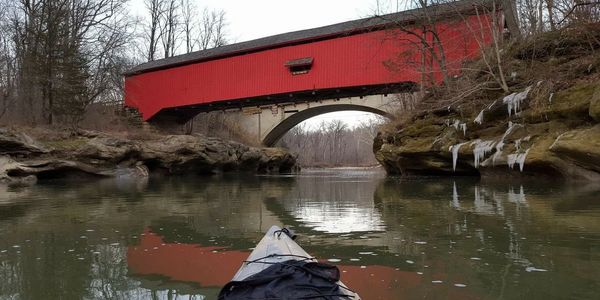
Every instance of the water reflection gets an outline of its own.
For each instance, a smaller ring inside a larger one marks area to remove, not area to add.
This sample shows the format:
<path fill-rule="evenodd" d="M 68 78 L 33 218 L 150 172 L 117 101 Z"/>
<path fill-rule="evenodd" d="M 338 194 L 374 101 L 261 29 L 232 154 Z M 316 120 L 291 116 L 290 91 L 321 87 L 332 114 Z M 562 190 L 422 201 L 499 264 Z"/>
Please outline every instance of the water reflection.
<path fill-rule="evenodd" d="M 362 171 L 350 170 L 329 172 L 325 171 L 312 170 L 296 178 L 296 183 L 282 201 L 283 209 L 289 213 L 301 223 L 317 231 L 328 233 L 346 233 L 366 231 L 385 231 L 385 225 L 382 220 L 380 212 L 376 209 L 372 201 L 377 181 L 383 178 L 383 173 L 374 172 L 366 173 Z"/>
<path fill-rule="evenodd" d="M 314 171 L 291 177 L 243 177 L 162 179 L 145 182 L 108 181 L 77 185 L 61 182 L 27 188 L 4 188 L 0 193 L 0 299 L 214 299 L 220 287 L 229 279 L 270 225 L 293 225 L 300 235 L 299 242 L 307 251 L 323 260 L 331 260 L 342 269 L 342 279 L 366 299 L 431 298 L 457 299 L 570 298 L 593 298 L 600 290 L 600 207 L 598 186 L 562 186 L 544 183 L 503 183 L 432 179 L 409 180 L 389 179 L 373 171 L 338 170 L 334 171 Z"/>

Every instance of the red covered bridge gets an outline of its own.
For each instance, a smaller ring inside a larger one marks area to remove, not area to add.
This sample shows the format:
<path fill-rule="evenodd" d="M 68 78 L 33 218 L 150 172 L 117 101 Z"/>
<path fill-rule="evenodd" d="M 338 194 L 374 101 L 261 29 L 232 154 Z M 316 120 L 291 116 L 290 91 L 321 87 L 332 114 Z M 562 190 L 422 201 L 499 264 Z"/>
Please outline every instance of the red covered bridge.
<path fill-rule="evenodd" d="M 383 108 L 388 102 L 387 97 L 371 98 L 364 96 L 390 94 L 414 89 L 422 80 L 423 73 L 418 63 L 431 58 L 416 50 L 420 40 L 403 29 L 423 34 L 422 18 L 429 16 L 436 19 L 435 26 L 443 46 L 448 72 L 456 75 L 463 60 L 479 55 L 480 43 L 489 44 L 491 23 L 498 18 L 492 18 L 489 2 L 459 1 L 457 2 L 353 21 L 312 29 L 288 33 L 154 61 L 139 65 L 126 74 L 125 87 L 125 104 L 138 110 L 146 121 L 161 123 L 184 123 L 199 113 L 217 110 L 242 111 L 247 120 L 239 121 L 247 130 L 265 144 L 272 144 L 291 127 L 312 116 L 338 110 L 362 110 L 385 115 L 389 110 Z M 433 73 L 437 81 L 442 79 L 436 63 Z"/>

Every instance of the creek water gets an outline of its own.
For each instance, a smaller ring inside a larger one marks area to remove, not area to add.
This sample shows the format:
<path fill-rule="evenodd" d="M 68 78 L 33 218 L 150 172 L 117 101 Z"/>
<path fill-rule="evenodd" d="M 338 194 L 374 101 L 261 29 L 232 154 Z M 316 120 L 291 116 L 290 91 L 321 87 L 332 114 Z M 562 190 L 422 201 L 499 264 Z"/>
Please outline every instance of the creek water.
<path fill-rule="evenodd" d="M 165 178 L 140 181 L 52 182 L 29 187 L 0 187 L 0 299 L 215 299 L 221 286 L 230 279 L 270 225 L 290 225 L 297 231 L 299 244 L 311 254 L 340 267 L 343 281 L 366 299 L 596 299 L 600 293 L 600 187 L 592 185 L 567 185 L 549 182 L 486 182 L 474 179 L 410 179 L 388 178 L 378 169 L 335 169 L 329 170 L 309 170 L 295 176 L 264 176 L 242 175 L 213 177 Z"/>

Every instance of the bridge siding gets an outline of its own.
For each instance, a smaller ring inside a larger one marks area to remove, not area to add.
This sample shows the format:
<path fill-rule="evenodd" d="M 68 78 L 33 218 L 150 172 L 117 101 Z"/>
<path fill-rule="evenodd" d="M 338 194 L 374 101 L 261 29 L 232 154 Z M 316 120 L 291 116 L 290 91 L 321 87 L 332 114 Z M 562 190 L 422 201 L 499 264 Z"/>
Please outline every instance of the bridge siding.
<path fill-rule="evenodd" d="M 147 121 L 162 109 L 188 105 L 200 105 L 215 102 L 318 89 L 339 88 L 410 81 L 419 82 L 421 76 L 414 66 L 407 64 L 401 72 L 390 72 L 382 62 L 392 59 L 402 52 L 410 50 L 410 46 L 399 44 L 398 39 L 415 39 L 397 31 L 393 32 L 388 30 L 371 32 L 285 47 L 187 65 L 130 76 L 125 79 L 125 101 L 127 106 L 138 108 Z M 439 26 L 450 68 L 456 73 L 462 60 L 478 55 L 478 46 L 465 23 L 461 21 L 453 21 Z M 313 69 L 307 74 L 293 76 L 284 65 L 287 61 L 304 57 L 314 57 Z M 473 16 L 467 19 L 473 28 L 479 28 L 477 18 Z"/>

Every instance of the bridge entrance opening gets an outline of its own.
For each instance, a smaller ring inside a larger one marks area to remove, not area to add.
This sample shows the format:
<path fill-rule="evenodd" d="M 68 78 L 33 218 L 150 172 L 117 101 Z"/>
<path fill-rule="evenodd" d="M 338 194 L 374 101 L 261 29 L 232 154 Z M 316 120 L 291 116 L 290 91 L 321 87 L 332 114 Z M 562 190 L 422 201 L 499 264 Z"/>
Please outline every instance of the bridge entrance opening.
<path fill-rule="evenodd" d="M 368 167 L 378 165 L 372 150 L 373 141 L 380 125 L 384 123 L 387 115 L 382 112 L 376 113 L 363 110 L 345 110 L 336 112 L 322 114 L 299 122 L 285 133 L 275 144 L 275 146 L 286 148 L 299 155 L 298 160 L 301 166 L 306 167 Z"/>

